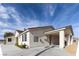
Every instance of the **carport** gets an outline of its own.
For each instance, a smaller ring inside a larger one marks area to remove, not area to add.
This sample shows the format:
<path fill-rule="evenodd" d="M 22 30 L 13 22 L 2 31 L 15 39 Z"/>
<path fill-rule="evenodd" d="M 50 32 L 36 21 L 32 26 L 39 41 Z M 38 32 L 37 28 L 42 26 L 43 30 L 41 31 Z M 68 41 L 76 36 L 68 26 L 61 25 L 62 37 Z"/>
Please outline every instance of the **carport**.
<path fill-rule="evenodd" d="M 50 31 L 46 32 L 45 31 L 45 36 L 46 34 L 48 41 L 49 39 L 49 45 L 53 45 L 51 44 L 56 45 L 57 45 L 61 48 L 63 48 L 69 45 L 74 41 L 72 41 L 73 39 L 73 32 L 71 28 L 72 27 L 65 27 L 67 28 L 63 28 Z"/>

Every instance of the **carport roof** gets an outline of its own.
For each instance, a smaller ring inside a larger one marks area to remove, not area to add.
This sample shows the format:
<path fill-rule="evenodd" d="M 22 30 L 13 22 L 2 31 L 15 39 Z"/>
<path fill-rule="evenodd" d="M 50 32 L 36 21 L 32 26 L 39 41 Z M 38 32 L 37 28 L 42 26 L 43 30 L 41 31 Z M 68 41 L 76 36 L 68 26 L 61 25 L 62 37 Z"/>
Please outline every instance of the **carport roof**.
<path fill-rule="evenodd" d="M 67 32 L 67 30 L 68 28 L 71 32 L 73 36 L 73 32 L 72 27 L 70 24 L 69 26 L 67 26 L 57 29 L 51 31 L 45 32 L 46 35 L 54 33 L 58 33 L 59 31 L 64 30 Z"/>

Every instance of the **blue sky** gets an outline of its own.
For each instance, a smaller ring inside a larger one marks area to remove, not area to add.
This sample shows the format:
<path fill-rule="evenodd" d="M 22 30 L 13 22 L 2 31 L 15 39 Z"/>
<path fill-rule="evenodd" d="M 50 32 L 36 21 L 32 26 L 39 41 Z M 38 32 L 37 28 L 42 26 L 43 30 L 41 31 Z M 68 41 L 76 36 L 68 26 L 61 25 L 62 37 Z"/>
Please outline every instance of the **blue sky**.
<path fill-rule="evenodd" d="M 58 28 L 63 27 L 68 25 L 72 25 L 74 33 L 74 36 L 78 37 L 79 35 L 79 4 L 10 4 L 6 3 L 8 4 L 0 4 L 0 39 L 3 39 L 3 36 L 5 32 L 10 31 L 8 32 L 13 32 L 17 29 L 20 29 L 21 30 L 25 28 L 37 26 L 44 26 L 51 25 L 55 27 L 56 28 Z"/>

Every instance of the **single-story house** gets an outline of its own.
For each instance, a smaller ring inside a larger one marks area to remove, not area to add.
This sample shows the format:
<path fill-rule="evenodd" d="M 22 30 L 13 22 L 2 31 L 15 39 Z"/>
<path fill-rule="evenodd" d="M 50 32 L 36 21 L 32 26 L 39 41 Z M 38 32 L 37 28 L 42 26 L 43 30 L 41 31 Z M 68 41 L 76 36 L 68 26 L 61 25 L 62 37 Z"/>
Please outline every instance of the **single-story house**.
<path fill-rule="evenodd" d="M 7 31 L 4 35 L 4 43 L 6 44 L 13 45 L 17 42 L 16 41 L 14 33 L 8 32 Z"/>
<path fill-rule="evenodd" d="M 17 30 L 15 32 L 15 37 L 17 41 L 18 46 L 19 45 L 26 44 L 29 48 L 34 47 L 44 46 L 53 45 L 57 45 L 61 48 L 63 48 L 73 43 L 73 31 L 72 26 L 67 26 L 62 28 L 56 29 L 54 27 L 50 26 L 45 26 L 41 27 L 38 27 L 28 28 L 23 31 Z"/>

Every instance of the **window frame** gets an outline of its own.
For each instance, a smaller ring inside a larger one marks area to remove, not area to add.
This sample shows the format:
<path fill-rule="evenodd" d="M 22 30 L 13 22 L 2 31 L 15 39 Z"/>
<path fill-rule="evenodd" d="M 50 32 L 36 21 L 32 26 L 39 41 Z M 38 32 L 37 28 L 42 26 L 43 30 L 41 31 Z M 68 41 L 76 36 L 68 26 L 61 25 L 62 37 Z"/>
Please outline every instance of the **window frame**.
<path fill-rule="evenodd" d="M 12 38 L 8 38 L 8 42 L 11 42 L 12 40 Z"/>
<path fill-rule="evenodd" d="M 34 42 L 39 42 L 39 40 L 38 36 L 34 36 Z"/>
<path fill-rule="evenodd" d="M 27 41 L 27 33 L 23 33 L 25 34 L 22 34 L 22 41 Z"/>
<path fill-rule="evenodd" d="M 27 33 L 24 34 L 25 38 L 25 41 L 27 41 Z"/>

